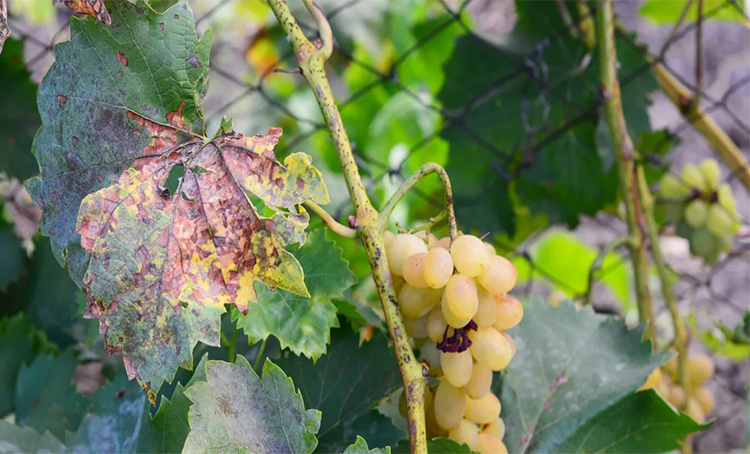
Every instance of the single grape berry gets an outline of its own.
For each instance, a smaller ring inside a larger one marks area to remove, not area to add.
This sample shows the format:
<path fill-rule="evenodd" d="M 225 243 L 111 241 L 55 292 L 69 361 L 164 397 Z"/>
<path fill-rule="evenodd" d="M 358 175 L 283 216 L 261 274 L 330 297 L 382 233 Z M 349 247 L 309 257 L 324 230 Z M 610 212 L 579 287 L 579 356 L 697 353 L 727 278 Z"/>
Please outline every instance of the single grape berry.
<path fill-rule="evenodd" d="M 493 294 L 505 293 L 509 291 L 515 286 L 518 275 L 516 267 L 510 261 L 503 257 L 498 255 L 490 257 L 487 265 L 482 273 L 478 278 L 479 284 Z"/>
<path fill-rule="evenodd" d="M 432 249 L 425 255 L 423 267 L 424 280 L 429 287 L 438 289 L 445 287 L 453 273 L 454 266 L 452 258 L 448 250 L 441 247 L 437 247 Z"/>
<path fill-rule="evenodd" d="M 686 222 L 690 227 L 697 228 L 701 227 L 705 224 L 708 210 L 708 205 L 702 200 L 698 199 L 691 202 L 686 206 L 684 214 Z"/>
<path fill-rule="evenodd" d="M 482 241 L 477 237 L 470 235 L 464 235 L 458 237 L 453 243 L 450 248 L 450 253 L 456 268 L 460 273 L 470 277 L 475 277 L 482 273 L 486 262 L 488 258 L 488 252 Z"/>
<path fill-rule="evenodd" d="M 699 169 L 701 173 L 706 185 L 706 189 L 711 191 L 716 190 L 720 176 L 720 172 L 719 167 L 716 161 L 711 159 L 706 159 L 699 164 Z"/>
<path fill-rule="evenodd" d="M 427 254 L 428 253 L 424 252 L 415 254 L 407 258 L 403 266 L 402 275 L 407 283 L 414 287 L 420 288 L 424 288 L 428 286 L 424 277 L 424 261 Z"/>
<path fill-rule="evenodd" d="M 471 319 L 476 313 L 478 306 L 478 297 L 476 283 L 469 277 L 462 274 L 453 274 L 445 288 L 445 294 L 447 306 L 451 313 L 458 319 Z"/>
<path fill-rule="evenodd" d="M 427 246 L 422 239 L 410 234 L 398 234 L 386 249 L 386 253 L 390 270 L 394 274 L 400 276 L 402 275 L 404 265 L 408 257 L 418 253 L 427 252 Z"/>
<path fill-rule="evenodd" d="M 681 180 L 689 187 L 697 190 L 703 193 L 706 189 L 706 183 L 701 172 L 696 165 L 689 163 L 684 165 L 681 171 Z"/>

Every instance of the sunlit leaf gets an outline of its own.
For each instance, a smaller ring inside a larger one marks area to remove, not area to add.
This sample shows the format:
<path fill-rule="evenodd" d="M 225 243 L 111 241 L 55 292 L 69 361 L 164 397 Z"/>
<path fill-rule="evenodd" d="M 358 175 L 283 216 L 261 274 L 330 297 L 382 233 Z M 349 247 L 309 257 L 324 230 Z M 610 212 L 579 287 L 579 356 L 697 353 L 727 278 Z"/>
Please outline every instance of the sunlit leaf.
<path fill-rule="evenodd" d="M 658 25 L 666 25 L 676 23 L 680 18 L 686 6 L 688 9 L 683 20 L 688 23 L 697 21 L 698 15 L 698 2 L 686 0 L 647 0 L 638 10 L 640 14 L 651 22 Z M 733 21 L 749 25 L 744 8 L 744 0 L 702 0 L 703 14 L 710 20 Z"/>

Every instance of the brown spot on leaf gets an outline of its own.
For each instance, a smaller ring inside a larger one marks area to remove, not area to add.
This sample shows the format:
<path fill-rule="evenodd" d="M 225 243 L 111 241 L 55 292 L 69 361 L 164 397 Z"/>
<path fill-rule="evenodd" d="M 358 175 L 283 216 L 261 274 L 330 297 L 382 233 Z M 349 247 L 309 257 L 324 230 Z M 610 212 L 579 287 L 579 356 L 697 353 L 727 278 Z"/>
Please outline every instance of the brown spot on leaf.
<path fill-rule="evenodd" d="M 79 139 L 75 136 L 73 136 L 72 139 L 72 144 L 75 145 L 79 142 Z"/>
<path fill-rule="evenodd" d="M 178 128 L 184 128 L 184 120 L 182 116 L 182 110 L 185 105 L 185 101 L 182 101 L 177 110 L 173 112 L 168 113 L 166 117 L 167 117 L 167 122 L 172 125 Z"/>
<path fill-rule="evenodd" d="M 116 55 L 117 61 L 127 68 L 128 65 L 128 61 L 124 54 L 122 53 L 118 50 L 117 52 L 116 50 Z"/>
<path fill-rule="evenodd" d="M 58 94 L 57 97 L 57 101 L 60 107 L 62 107 L 67 101 L 67 97 L 61 94 Z"/>
<path fill-rule="evenodd" d="M 159 25 L 160 28 L 163 32 L 164 28 L 164 24 L 162 21 Z"/>

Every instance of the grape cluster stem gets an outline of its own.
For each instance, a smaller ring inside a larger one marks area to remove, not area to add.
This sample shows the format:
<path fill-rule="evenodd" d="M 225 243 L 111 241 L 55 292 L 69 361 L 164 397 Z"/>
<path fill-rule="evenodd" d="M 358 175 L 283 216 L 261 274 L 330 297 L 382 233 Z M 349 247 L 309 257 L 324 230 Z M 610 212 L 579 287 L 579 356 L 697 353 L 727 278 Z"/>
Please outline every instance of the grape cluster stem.
<path fill-rule="evenodd" d="M 427 163 L 405 180 L 380 213 L 373 206 L 367 194 L 352 151 L 351 145 L 329 83 L 324 66 L 333 49 L 333 37 L 331 27 L 322 11 L 310 0 L 302 0 L 317 24 L 320 39 L 312 42 L 305 36 L 284 0 L 267 0 L 277 19 L 290 39 L 301 73 L 308 82 L 317 100 L 333 141 L 351 199 L 354 212 L 354 221 L 351 228 L 337 222 L 317 204 L 305 205 L 321 217 L 331 231 L 347 238 L 359 236 L 367 253 L 397 359 L 406 398 L 408 428 L 411 453 L 427 454 L 424 399 L 427 379 L 409 344 L 407 332 L 400 314 L 392 277 L 387 262 L 383 235 L 391 213 L 395 206 L 419 180 L 434 173 L 438 175 L 445 189 L 447 203 L 443 212 L 431 220 L 433 224 L 447 215 L 450 225 L 450 236 L 453 241 L 457 234 L 450 182 L 444 169 L 435 163 Z"/>

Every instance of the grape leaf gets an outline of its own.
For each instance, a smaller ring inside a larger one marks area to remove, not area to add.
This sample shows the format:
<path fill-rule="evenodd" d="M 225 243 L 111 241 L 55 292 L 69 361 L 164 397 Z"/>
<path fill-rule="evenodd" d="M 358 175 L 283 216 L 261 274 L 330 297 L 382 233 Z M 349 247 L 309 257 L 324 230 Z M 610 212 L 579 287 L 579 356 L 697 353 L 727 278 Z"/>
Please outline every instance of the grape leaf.
<path fill-rule="evenodd" d="M 469 446 L 465 444 L 459 444 L 450 438 L 441 437 L 435 438 L 427 442 L 428 451 L 429 453 L 452 454 L 472 454 L 473 452 Z M 400 442 L 394 447 L 393 452 L 395 454 L 410 454 L 410 446 L 408 440 L 405 440 Z"/>
<path fill-rule="evenodd" d="M 28 185 L 43 210 L 42 231 L 49 235 L 58 260 L 64 255 L 73 278 L 80 278 L 89 298 L 85 316 L 99 319 L 109 353 L 122 353 L 129 376 L 137 378 L 153 403 L 162 381 L 171 380 L 178 365 L 190 368 L 192 347 L 199 341 L 218 346 L 220 318 L 225 303 L 233 303 L 244 312 L 255 297 L 253 281 L 307 295 L 298 261 L 282 247 L 291 242 L 302 242 L 308 214 L 296 206 L 309 199 L 326 204 L 329 197 L 321 176 L 306 154 L 292 154 L 280 165 L 272 151 L 282 132 L 274 128 L 265 136 L 246 137 L 228 130 L 210 140 L 205 137 L 200 103 L 205 92 L 210 36 L 197 39 L 192 14 L 186 4 L 176 5 L 160 15 L 143 3 L 117 2 L 110 7 L 112 26 L 104 28 L 92 19 L 71 22 L 71 42 L 57 46 L 56 61 L 40 88 L 39 103 L 43 125 L 33 144 L 43 174 Z M 256 197 L 277 212 L 270 218 L 259 217 L 249 197 Z"/>
<path fill-rule="evenodd" d="M 305 410 L 301 395 L 295 391 L 294 384 L 279 367 L 268 360 L 264 363 L 262 378 L 258 377 L 243 356 L 238 356 L 235 364 L 218 361 L 209 361 L 206 365 L 207 382 L 198 382 L 186 389 L 185 394 L 193 403 L 189 415 L 191 430 L 187 438 L 183 453 L 218 451 L 244 451 L 270 453 L 311 453 L 317 445 L 316 434 L 320 425 L 320 412 L 315 410 Z"/>
<path fill-rule="evenodd" d="M 305 246 L 292 252 L 304 270 L 307 270 L 304 280 L 310 294 L 310 298 L 284 291 L 272 291 L 260 284 L 255 285 L 259 303 L 251 305 L 245 315 L 235 311 L 232 316 L 237 320 L 237 326 L 243 329 L 251 344 L 273 335 L 278 338 L 282 348 L 289 348 L 296 354 L 302 354 L 315 359 L 325 353 L 330 337 L 330 328 L 338 326 L 336 307 L 330 299 L 343 297 L 343 291 L 353 285 L 355 278 L 349 270 L 347 261 L 342 258 L 342 250 L 336 247 L 334 241 L 327 237 L 327 229 L 319 228 L 311 234 Z"/>
<path fill-rule="evenodd" d="M 53 5 L 59 3 L 64 3 L 66 7 L 77 13 L 94 16 L 101 23 L 108 25 L 112 22 L 103 0 L 53 0 Z"/>
<path fill-rule="evenodd" d="M 654 24 L 661 25 L 674 24 L 682 17 L 682 13 L 687 5 L 688 9 L 682 21 L 695 22 L 698 17 L 698 9 L 697 2 L 690 2 L 687 0 L 675 0 L 667 2 L 662 0 L 648 0 L 642 4 L 639 10 L 639 14 L 647 19 Z M 744 23 L 747 27 L 749 23 L 745 13 L 743 15 L 745 0 L 730 1 L 722 0 L 703 0 L 703 14 L 706 15 L 713 13 L 708 18 L 712 20 L 733 21 Z"/>
<path fill-rule="evenodd" d="M 615 318 L 598 316 L 589 307 L 577 311 L 570 301 L 561 303 L 560 308 L 552 308 L 542 299 L 534 299 L 528 304 L 523 321 L 508 333 L 514 338 L 518 350 L 502 381 L 496 380 L 492 388 L 501 398 L 506 429 L 505 443 L 510 452 L 527 452 L 574 451 L 579 444 L 584 452 L 606 450 L 609 445 L 620 451 L 629 451 L 628 439 L 643 433 L 654 433 L 647 447 L 662 446 L 678 447 L 677 441 L 701 427 L 694 423 L 690 424 L 674 410 L 646 413 L 648 408 L 660 409 L 658 402 L 649 401 L 650 397 L 634 396 L 635 390 L 643 384 L 650 372 L 668 358 L 670 354 L 651 354 L 650 342 L 642 342 L 644 326 L 631 330 Z M 652 427 L 656 424 L 663 424 L 670 429 L 656 435 Z M 639 399 L 637 403 L 629 402 L 631 398 Z M 638 404 L 649 404 L 642 409 Z M 620 416 L 625 411 L 629 416 Z M 564 445 L 571 449 L 560 449 Z"/>
<path fill-rule="evenodd" d="M 38 454 L 47 453 L 64 452 L 64 445 L 48 431 L 41 435 L 35 430 L 29 427 L 19 427 L 4 420 L 0 420 L 0 452 Z"/>
<path fill-rule="evenodd" d="M 356 442 L 348 446 L 344 452 L 344 454 L 366 454 L 370 453 L 375 454 L 390 454 L 391 452 L 390 447 L 369 449 L 366 440 L 359 436 L 357 436 Z"/>
<path fill-rule="evenodd" d="M 0 53 L 2 53 L 4 45 L 6 41 L 9 36 L 10 32 L 8 25 L 7 15 L 8 11 L 6 2 L 0 2 Z"/>
<path fill-rule="evenodd" d="M 0 253 L 3 257 L 0 263 L 0 292 L 5 292 L 11 284 L 18 281 L 26 268 L 28 260 L 25 252 L 22 246 L 20 238 L 14 233 L 12 225 L 9 225 L 5 220 L 0 218 Z M 0 204 L 0 214 L 2 211 L 2 204 Z"/>
<path fill-rule="evenodd" d="M 319 452 L 340 452 L 359 435 L 368 440 L 371 445 L 380 447 L 391 445 L 406 435 L 394 426 L 389 419 L 373 408 L 378 402 L 401 383 L 394 354 L 383 333 L 378 332 L 359 348 L 359 335 L 346 326 L 332 331 L 331 345 L 327 353 L 316 362 L 302 357 L 288 355 L 277 360 L 279 364 L 300 388 L 307 407 L 322 411 L 322 420 L 318 434 Z"/>
<path fill-rule="evenodd" d="M 30 73 L 26 70 L 23 49 L 23 41 L 10 38 L 5 44 L 4 50 L 0 53 L 0 84 L 3 88 L 3 94 L 0 98 L 0 169 L 10 176 L 23 180 L 38 174 L 39 170 L 33 155 L 29 152 L 34 136 L 40 125 L 40 117 L 36 107 L 36 98 L 37 88 L 30 78 Z"/>
<path fill-rule="evenodd" d="M 84 396 L 77 393 L 75 387 L 71 382 L 78 363 L 72 351 L 68 351 L 58 356 L 46 355 L 39 356 L 28 366 L 22 367 L 18 375 L 14 402 L 17 424 L 32 427 L 40 432 L 48 431 L 61 439 L 65 436 L 65 431 L 76 430 L 84 416 L 89 402 Z"/>

